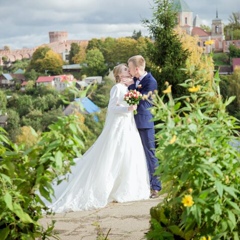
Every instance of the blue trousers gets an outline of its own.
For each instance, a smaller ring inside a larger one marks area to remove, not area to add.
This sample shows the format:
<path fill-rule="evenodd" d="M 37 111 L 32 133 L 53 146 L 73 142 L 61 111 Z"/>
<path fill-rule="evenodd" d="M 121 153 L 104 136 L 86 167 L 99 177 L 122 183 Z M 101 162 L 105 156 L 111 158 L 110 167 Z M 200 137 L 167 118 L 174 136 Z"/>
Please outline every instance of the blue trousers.
<path fill-rule="evenodd" d="M 151 189 L 160 191 L 161 189 L 161 184 L 158 177 L 154 174 L 155 172 L 155 170 L 158 166 L 159 165 L 158 160 L 155 156 L 155 132 L 154 128 L 148 128 L 144 129 L 138 129 L 142 142 L 144 149 L 146 157 L 149 175 Z"/>

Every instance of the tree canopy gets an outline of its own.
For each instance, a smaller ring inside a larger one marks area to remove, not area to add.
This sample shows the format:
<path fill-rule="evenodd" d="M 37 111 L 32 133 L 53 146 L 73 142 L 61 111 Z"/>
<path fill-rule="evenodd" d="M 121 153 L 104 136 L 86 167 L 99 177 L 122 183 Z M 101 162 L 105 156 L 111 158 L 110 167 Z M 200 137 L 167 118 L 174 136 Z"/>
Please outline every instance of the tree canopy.
<path fill-rule="evenodd" d="M 43 47 L 36 48 L 38 49 L 33 53 L 32 59 L 29 65 L 28 70 L 29 71 L 33 70 L 32 69 L 39 73 L 43 74 L 47 74 L 56 75 L 63 73 L 62 72 L 63 61 L 60 55 L 49 48 L 50 47 L 43 46 Z"/>
<path fill-rule="evenodd" d="M 153 18 L 150 20 L 145 19 L 143 22 L 148 28 L 150 33 L 153 38 L 153 43 L 149 43 L 148 48 L 148 57 L 150 61 L 150 67 L 153 74 L 158 81 L 159 91 L 162 91 L 164 86 L 164 82 L 168 82 L 172 85 L 172 89 L 173 93 L 178 95 L 181 94 L 182 88 L 179 88 L 177 84 L 183 82 L 187 79 L 187 75 L 182 69 L 186 67 L 186 62 L 188 55 L 188 50 L 183 48 L 180 40 L 178 35 L 175 30 L 176 25 L 177 13 L 174 9 L 171 1 L 167 0 L 155 0 L 155 5 L 153 14 Z"/>

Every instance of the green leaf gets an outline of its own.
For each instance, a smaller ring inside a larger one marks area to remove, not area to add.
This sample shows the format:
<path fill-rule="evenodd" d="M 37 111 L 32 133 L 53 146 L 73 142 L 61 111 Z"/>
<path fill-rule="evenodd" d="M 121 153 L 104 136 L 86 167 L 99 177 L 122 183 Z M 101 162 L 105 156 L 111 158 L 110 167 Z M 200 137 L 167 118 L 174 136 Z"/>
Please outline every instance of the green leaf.
<path fill-rule="evenodd" d="M 233 232 L 233 240 L 239 240 L 239 236 L 238 232 Z"/>
<path fill-rule="evenodd" d="M 216 214 L 221 215 L 222 213 L 221 205 L 219 203 L 215 203 L 214 206 L 215 215 Z"/>
<path fill-rule="evenodd" d="M 62 152 L 58 151 L 55 156 L 56 163 L 56 167 L 57 169 L 61 169 L 62 167 L 63 156 Z"/>
<path fill-rule="evenodd" d="M 229 216 L 228 224 L 231 230 L 232 231 L 236 226 L 236 220 L 235 216 L 232 212 L 228 210 L 227 213 L 228 211 L 228 218 Z"/>
<path fill-rule="evenodd" d="M 228 199 L 226 199 L 227 204 L 231 206 L 236 210 L 238 211 L 238 214 L 240 214 L 240 209 L 238 205 L 234 202 L 233 202 Z"/>
<path fill-rule="evenodd" d="M 2 178 L 7 182 L 10 184 L 12 184 L 11 179 L 10 177 L 4 174 L 0 174 L 1 178 Z"/>
<path fill-rule="evenodd" d="M 214 171 L 221 177 L 223 177 L 223 174 L 221 170 L 216 164 L 212 164 L 211 167 L 211 169 L 212 167 Z"/>
<path fill-rule="evenodd" d="M 199 198 L 204 199 L 202 200 L 206 199 L 206 198 L 211 190 L 207 189 L 207 190 L 202 191 L 199 196 Z"/>
<path fill-rule="evenodd" d="M 174 109 L 175 111 L 179 109 L 181 105 L 181 102 L 179 102 L 175 104 Z"/>
<path fill-rule="evenodd" d="M 168 227 L 170 231 L 174 234 L 178 236 L 184 237 L 184 234 L 182 230 L 176 225 L 173 225 Z"/>
<path fill-rule="evenodd" d="M 192 123 L 193 124 L 188 125 L 188 129 L 193 132 L 197 132 L 197 125 Z"/>
<path fill-rule="evenodd" d="M 9 227 L 7 227 L 5 228 L 0 230 L 0 236 L 1 240 L 3 240 L 7 239 L 8 235 L 9 235 L 10 231 Z"/>
<path fill-rule="evenodd" d="M 229 105 L 232 101 L 235 101 L 233 100 L 237 97 L 234 96 L 231 96 L 228 100 L 227 98 L 227 102 L 226 100 L 224 104 L 225 104 L 225 106 Z"/>
<path fill-rule="evenodd" d="M 232 196 L 237 199 L 238 199 L 237 195 L 235 193 L 236 190 L 232 187 L 230 187 L 223 185 L 224 190 Z"/>
<path fill-rule="evenodd" d="M 23 223 L 34 223 L 30 216 L 26 213 L 25 213 L 20 205 L 16 203 L 14 203 L 13 206 L 13 211 L 20 219 Z"/>
<path fill-rule="evenodd" d="M 220 181 L 216 180 L 215 183 L 216 189 L 220 197 L 221 198 L 222 198 L 223 192 L 223 185 Z"/>
<path fill-rule="evenodd" d="M 13 211 L 12 197 L 9 193 L 8 191 L 4 196 L 4 200 L 8 208 L 12 211 Z"/>

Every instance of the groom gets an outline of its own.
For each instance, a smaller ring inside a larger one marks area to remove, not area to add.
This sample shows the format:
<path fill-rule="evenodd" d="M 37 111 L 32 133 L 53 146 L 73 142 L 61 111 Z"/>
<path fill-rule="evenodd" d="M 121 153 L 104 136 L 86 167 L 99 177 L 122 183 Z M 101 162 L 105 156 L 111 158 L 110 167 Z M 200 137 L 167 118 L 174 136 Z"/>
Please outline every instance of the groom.
<path fill-rule="evenodd" d="M 151 191 L 150 198 L 156 198 L 160 195 L 158 194 L 161 189 L 161 184 L 157 176 L 154 175 L 155 170 L 158 165 L 158 161 L 155 155 L 155 134 L 154 123 L 155 122 L 151 121 L 152 117 L 153 117 L 149 109 L 153 105 L 149 101 L 145 100 L 141 100 L 139 104 L 137 109 L 137 113 L 135 117 L 136 124 L 141 138 L 145 153 L 149 172 Z M 152 92 L 158 89 L 157 82 L 153 76 L 149 73 L 145 71 L 145 67 L 146 63 L 144 58 L 140 55 L 136 55 L 128 59 L 128 64 L 129 72 L 133 78 L 134 83 L 129 86 L 129 90 L 134 89 L 138 90 L 142 95 L 147 95 L 150 91 Z"/>

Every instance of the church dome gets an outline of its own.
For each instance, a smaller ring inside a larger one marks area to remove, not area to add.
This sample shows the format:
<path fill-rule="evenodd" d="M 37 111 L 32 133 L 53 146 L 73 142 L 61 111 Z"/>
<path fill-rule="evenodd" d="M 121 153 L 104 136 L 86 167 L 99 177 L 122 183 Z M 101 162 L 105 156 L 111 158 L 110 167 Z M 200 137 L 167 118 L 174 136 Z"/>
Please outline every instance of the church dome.
<path fill-rule="evenodd" d="M 192 12 L 187 3 L 183 0 L 173 0 L 173 6 L 176 11 L 181 12 Z"/>

